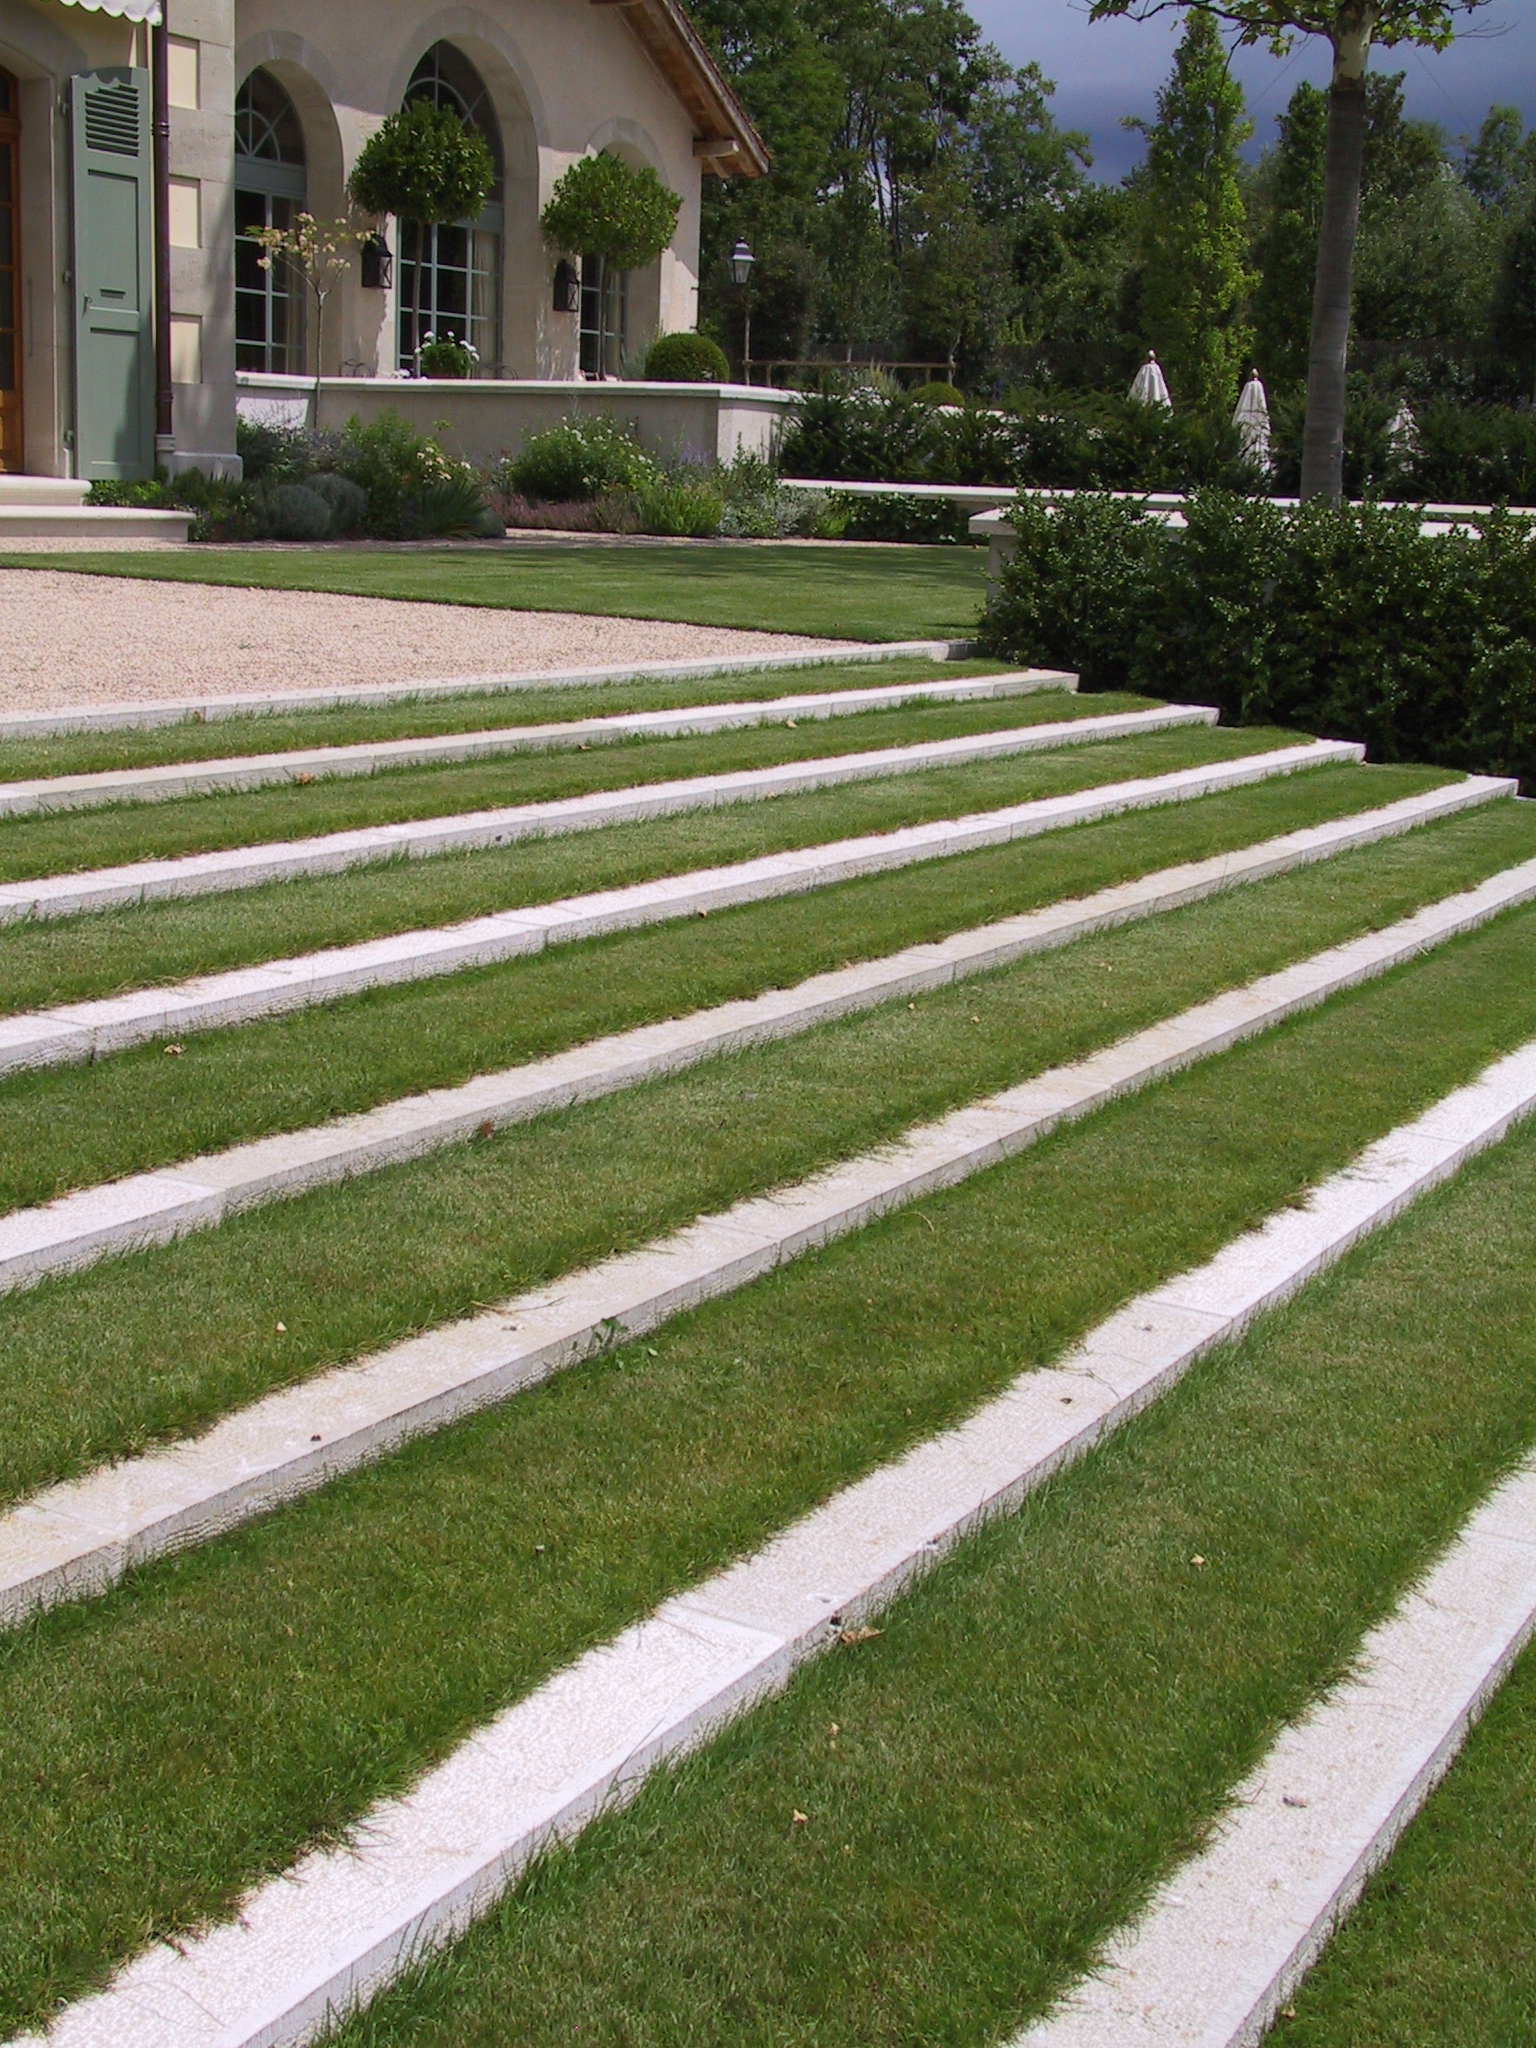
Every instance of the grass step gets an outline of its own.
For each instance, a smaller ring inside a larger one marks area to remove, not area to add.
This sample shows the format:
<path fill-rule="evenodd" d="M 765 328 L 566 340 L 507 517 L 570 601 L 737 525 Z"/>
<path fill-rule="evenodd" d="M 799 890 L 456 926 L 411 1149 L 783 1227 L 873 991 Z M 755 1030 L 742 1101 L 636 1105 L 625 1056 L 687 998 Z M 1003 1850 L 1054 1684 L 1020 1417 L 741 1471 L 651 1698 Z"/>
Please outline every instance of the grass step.
<path fill-rule="evenodd" d="M 1433 2042 L 1436 2048 L 1512 2048 L 1536 2038 L 1536 1923 L 1530 1911 L 1530 1872 L 1536 1865 L 1536 1651 L 1527 1650 L 1473 1732 L 1443 1785 L 1434 1793 L 1309 1976 L 1289 1999 L 1268 2038 L 1276 2048 L 1395 2048 L 1407 2041 Z"/>
<path fill-rule="evenodd" d="M 319 1377 L 232 1418 L 193 1445 L 28 1502 L 0 1525 L 0 1617 L 14 1619 L 75 1592 L 98 1590 L 134 1561 L 192 1542 L 317 1485 L 422 1432 L 439 1428 L 720 1294 L 940 1187 L 954 1185 L 1123 1094 L 1162 1078 L 1536 898 L 1536 860 L 1376 934 L 1346 944 L 1163 1022 L 1071 1067 L 1053 1070 L 812 1179 L 703 1219 L 675 1237 L 359 1363 Z"/>
<path fill-rule="evenodd" d="M 534 957 L 190 1039 L 175 1060 L 148 1046 L 95 1064 L 13 1074 L 0 1085 L 0 1212 L 249 1140 L 359 1114 L 411 1094 L 462 1086 L 476 1075 L 559 1055 L 593 1038 L 620 1035 L 694 1011 L 747 1000 L 910 947 L 938 943 L 963 930 L 1132 883 L 1172 862 L 1197 862 L 1454 786 L 1433 771 L 1341 766 L 1314 770 L 940 861 L 829 885 L 819 891 L 623 933 Z M 1536 844 L 1517 829 L 1507 843 L 1511 860 Z"/>
<path fill-rule="evenodd" d="M 1202 1353 L 1233 1336 L 1536 1109 L 1536 1041 L 1324 1182 L 1301 1210 L 1285 1210 L 1202 1268 L 1133 1301 L 1051 1370 L 1028 1372 L 958 1429 L 873 1472 L 734 1568 L 699 1583 L 505 1712 L 437 1766 L 408 1796 L 365 1817 L 357 1841 L 316 1856 L 244 1901 L 237 1922 L 145 1959 L 73 2024 L 111 2040 L 148 1991 L 187 2048 L 244 2048 L 304 2036 L 318 2012 L 344 2013 L 487 1908 L 556 1833 L 569 1835 L 636 1785 L 658 1761 L 688 1751 L 787 1679 L 795 1665 L 859 1632 L 916 1573 L 1163 1391 Z M 1265 1760 L 1271 1790 L 1177 1887 L 1194 1895 L 1155 1914 L 1101 1994 L 1080 1994 L 1087 2011 L 1029 2038 L 1056 2048 L 1098 2048 L 1129 2013 L 1152 2044 L 1210 2038 L 1209 2019 L 1240 1997 L 1250 2011 L 1277 2006 L 1291 1967 L 1298 1878 L 1307 1877 L 1315 1925 L 1326 1929 L 1359 1861 L 1388 1840 L 1396 1809 L 1495 1681 L 1536 1612 L 1536 1552 L 1508 1532 L 1536 1503 L 1536 1475 L 1527 1472 L 1480 1511 L 1424 1590 L 1366 1646 L 1390 1660 Z M 1281 1784 L 1330 1800 L 1321 1883 L 1315 1827 L 1296 1823 L 1282 1802 Z M 1254 1926 L 1248 1901 L 1279 1861 L 1293 1881 Z M 1199 1992 L 1189 1982 L 1189 1944 L 1213 1954 Z M 1416 1712 L 1408 1743 L 1396 1726 L 1410 1700 Z M 1379 1758 L 1382 1718 L 1394 1753 Z"/>
<path fill-rule="evenodd" d="M 1088 730 L 1067 743 L 1092 744 L 1092 721 L 1159 709 L 1147 698 L 1121 694 L 1082 699 L 1066 692 L 959 704 L 917 704 L 825 722 L 770 724 L 719 733 L 619 740 L 595 748 L 496 755 L 485 759 L 396 767 L 360 776 L 328 776 L 148 803 L 130 801 L 0 818 L 0 881 L 6 884 L 114 865 L 232 850 L 380 826 L 448 820 L 469 812 L 517 809 L 653 793 L 660 784 L 694 782 L 704 803 L 710 777 L 803 772 L 812 787 L 921 771 L 927 757 L 917 750 L 955 743 L 930 764 L 988 758 L 986 741 L 994 740 L 1003 756 L 1058 744 L 1041 729 L 1087 724 Z M 111 772 L 103 783 L 89 777 L 65 779 L 103 790 L 116 781 Z M 129 770 L 123 782 L 159 771 Z M 1214 721 L 1207 707 L 1182 707 Z"/>
<path fill-rule="evenodd" d="M 102 1601 L 45 1615 L 0 1646 L 0 2017 L 21 2025 L 159 1932 L 187 1929 L 369 1808 L 563 1664 L 996 1393 L 1139 1293 L 1205 1257 L 1533 1031 L 1536 922 L 1527 912 L 1064 1132 L 1032 1151 L 531 1392 L 198 1551 L 151 1566 Z M 986 1570 L 957 1557 L 924 1625 L 894 1618 L 878 1642 L 803 1675 L 812 1687 L 883 1678 L 908 1700 L 870 1732 L 849 1712 L 850 1751 L 828 1759 L 819 1699 L 786 1777 L 812 1781 L 817 1841 L 840 1858 L 839 1814 L 867 1792 L 872 1828 L 897 1809 L 892 1847 L 965 1838 L 962 1865 L 1021 1846 L 1024 1819 L 1070 1860 L 1084 1802 L 1055 1796 L 1049 1774 L 1123 1760 L 1129 1735 L 1195 1772 L 1196 1818 L 1261 1752 L 1272 1710 L 1283 1720 L 1353 1649 L 1356 1614 L 1416 1571 L 1423 1528 L 1449 1499 L 1453 1527 L 1532 1413 L 1527 1265 L 1517 1241 L 1536 1196 L 1497 1183 L 1445 1255 L 1385 1292 L 1397 1320 L 1358 1369 L 1310 1324 L 1293 1350 L 1299 1393 L 1249 1370 L 1232 1414 L 1221 1406 L 1228 1370 L 1193 1369 L 1194 1414 L 1177 1391 L 1089 1462 L 1113 1481 L 1095 1532 L 1072 1507 L 1074 1474 L 1052 1483 L 988 1612 L 965 1589 Z M 1127 1916 L 1126 1887 L 1191 1840 L 1182 1779 L 1170 1804 L 1120 1824 L 1085 1939 Z M 789 1829 L 790 1783 L 776 1780 L 752 1819 L 706 1799 L 722 1884 Z M 826 1982 L 836 2004 L 851 1968 L 864 2020 L 884 2013 L 883 1970 L 932 1969 L 941 1922 L 922 1916 L 863 1973 L 858 1942 Z M 779 1873 L 752 1894 L 783 1906 L 756 1957 L 771 1971 L 785 1942 L 815 1959 L 820 1921 Z M 1021 1902 L 983 1861 L 977 1940 L 992 1955 Z M 1074 1918 L 1082 1895 L 1082 1856 L 1063 1889 L 1046 1882 L 1029 1910 Z M 616 1996 L 683 1954 L 663 1937 L 638 1977 L 621 1967 L 587 1981 Z M 963 1731 L 960 1757 L 923 1694 L 930 1680 L 950 1686 Z M 860 1910 L 901 1914 L 908 1880 L 881 1869 Z M 1019 1777 L 1008 1744 L 1041 1743 L 1021 1798 L 999 1808 L 994 1789 Z M 1002 2030 L 963 1983 L 957 2040 Z M 1185 1419 L 1148 1473 L 1141 1461 L 1169 1404 Z M 903 1813 L 930 1795 L 950 1822 L 915 1837 Z M 963 1742 L 1003 1745 L 968 1794 Z M 1274 1561 L 1301 1542 L 1297 1584 L 1273 1599 Z M 663 1803 L 641 1837 L 658 1851 L 683 1808 Z M 559 1963 L 576 1970 L 593 1933 L 568 1924 Z M 571 2038 L 568 2004 L 556 1983 L 545 2038 Z M 1020 1965 L 984 1982 L 1015 2013 Z M 1470 1360 L 1445 1338 L 1453 1307 L 1478 1345 Z M 855 1777 L 832 1799 L 814 1771 L 843 1764 Z M 1219 1567 L 1190 1585 L 1197 1530 Z M 692 1900 L 685 1867 L 650 1903 Z M 632 1904 L 607 1917 L 594 1918 L 621 1945 Z M 930 1758 L 920 1783 L 885 1754 Z M 773 1761 L 760 1723 L 743 1748 Z M 869 1836 L 858 1833 L 861 1886 L 871 1867 Z M 1167 1705 L 1178 1741 L 1154 1743 Z M 1271 1630 L 1289 1661 L 1274 1684 Z M 1045 1953 L 1051 1988 L 1068 1965 Z"/>
<path fill-rule="evenodd" d="M 574 693 L 576 700 L 604 689 L 679 689 L 718 685 L 726 678 L 738 689 L 741 677 L 792 679 L 799 671 L 820 670 L 817 680 L 868 679 L 873 664 L 877 675 L 895 680 L 930 671 L 937 661 L 959 676 L 989 666 L 958 651 L 969 643 L 916 640 L 863 649 L 821 650 L 547 670 L 285 691 L 247 692 L 172 700 L 129 701 L 0 715 L 0 760 L 10 761 L 12 745 L 89 734 L 136 734 L 174 725 L 192 728 L 206 724 L 270 727 L 281 719 L 345 718 L 386 707 L 414 717 L 446 703 L 453 715 L 486 695 L 517 694 L 528 704 L 553 693 Z"/>
<path fill-rule="evenodd" d="M 777 723 L 792 726 L 931 702 L 966 704 L 1074 689 L 1076 678 L 1048 670 L 1025 670 L 979 679 L 954 678 L 790 695 L 771 700 L 622 713 L 510 727 L 226 756 L 0 782 L 0 817 L 91 808 L 117 803 L 154 802 L 222 791 L 247 791 L 272 784 L 368 775 L 426 765 L 492 758 L 507 754 L 591 748 L 625 741 L 695 736 Z"/>
<path fill-rule="evenodd" d="M 1076 748 L 840 787 L 743 807 L 694 811 L 630 826 L 337 873 L 301 876 L 246 890 L 236 903 L 165 900 L 135 903 L 90 917 L 32 920 L 0 930 L 0 1011 L 32 1008 L 418 928 L 871 833 L 886 833 L 1126 780 L 1227 763 L 1297 743 L 1297 736 L 1267 729 L 1198 727 L 1080 749 Z M 65 866 L 76 835 L 94 833 L 97 818 L 49 822 L 48 831 L 66 828 Z M 210 799 L 218 809 L 264 799 Z"/>
<path fill-rule="evenodd" d="M 1229 894 L 949 987 L 507 1130 L 494 1138 L 232 1218 L 223 1228 L 0 1298 L 0 1391 L 9 1421 L 0 1441 L 0 1497 L 13 1497 L 168 1436 L 190 1434 L 264 1394 L 647 1242 L 694 1219 L 897 1138 L 905 1129 L 1104 1047 L 1181 1009 L 1437 901 L 1532 853 L 1533 814 L 1511 803 Z M 1519 991 L 1504 997 L 1511 1018 L 1524 1014 Z"/>
<path fill-rule="evenodd" d="M 239 1210 L 391 1164 L 682 1069 L 720 1052 L 806 1031 L 828 1020 L 1001 967 L 1022 956 L 1063 946 L 1096 931 L 1144 918 L 1423 826 L 1517 791 L 1515 783 L 1469 778 L 1386 807 L 1144 877 L 1089 896 L 821 976 L 807 983 L 573 1048 L 532 1065 L 477 1077 L 459 1088 L 387 1103 L 360 1120 L 263 1139 L 241 1148 L 106 1185 L 81 1189 L 48 1207 L 0 1216 L 0 1289 L 31 1283 L 46 1273 L 79 1269 L 99 1258 L 217 1224 Z"/>
<path fill-rule="evenodd" d="M 1174 801 L 1242 781 L 1353 758 L 1345 743 L 1318 741 L 1222 769 L 1186 771 L 1180 776 L 1115 785 L 1095 792 L 866 839 L 788 853 L 498 915 L 432 931 L 417 931 L 299 958 L 275 961 L 216 977 L 205 974 L 180 987 L 152 988 L 35 1014 L 0 1018 L 0 1071 L 90 1060 L 146 1040 L 205 1030 L 356 994 L 362 990 L 460 971 L 627 929 L 824 886 L 830 882 L 1022 838 L 1126 809 Z"/>
<path fill-rule="evenodd" d="M 1477 1508 L 1429 1575 L 1361 1644 L 1358 1673 L 1280 1738 L 1232 1799 L 1236 1809 L 1206 1852 L 1178 1871 L 1142 1921 L 1115 1942 L 1107 1961 L 1070 1995 L 1063 2008 L 1018 2037 L 1017 2048 L 1100 2048 L 1129 2028 L 1149 2048 L 1178 2048 L 1194 2039 L 1218 2048 L 1245 2048 L 1277 2014 L 1404 1826 L 1444 1772 L 1536 1626 L 1536 1465 L 1526 1463 Z"/>
<path fill-rule="evenodd" d="M 1187 1379 L 1108 1443 L 956 1553 L 882 1617 L 883 1635 L 804 1666 L 786 1693 L 592 1827 L 574 1849 L 548 1854 L 479 1929 L 339 2033 L 344 2048 L 487 2048 L 496 2041 L 630 2043 L 725 2039 L 753 2048 L 1008 2040 L 1075 1980 L 1100 1943 L 1181 1866 L 1282 1731 L 1348 1675 L 1363 1638 L 1388 1616 L 1536 1435 L 1536 1287 L 1527 1246 L 1536 1221 L 1536 1146 L 1528 1126 Z M 1398 2032 L 1323 2034 L 1337 2043 L 1443 2041 L 1427 2011 L 1404 2000 Z M 1377 1996 L 1391 2009 L 1399 1956 L 1378 1946 Z M 1520 2040 L 1519 2029 L 1460 2035 L 1470 2044 Z M 1529 1895 L 1517 1869 L 1510 1909 Z"/>

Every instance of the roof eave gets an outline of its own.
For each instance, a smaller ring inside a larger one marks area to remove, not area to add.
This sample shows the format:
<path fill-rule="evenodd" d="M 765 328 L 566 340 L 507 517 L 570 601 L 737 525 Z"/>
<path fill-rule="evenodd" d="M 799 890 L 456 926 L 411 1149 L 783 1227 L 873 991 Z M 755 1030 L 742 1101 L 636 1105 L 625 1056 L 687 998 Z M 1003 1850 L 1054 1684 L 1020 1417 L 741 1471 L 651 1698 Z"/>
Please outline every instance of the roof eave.
<path fill-rule="evenodd" d="M 718 175 L 762 176 L 771 168 L 771 156 L 763 140 L 679 0 L 594 0 L 594 4 L 613 5 L 622 11 L 632 31 L 693 119 L 697 130 L 694 150 L 706 170 Z"/>

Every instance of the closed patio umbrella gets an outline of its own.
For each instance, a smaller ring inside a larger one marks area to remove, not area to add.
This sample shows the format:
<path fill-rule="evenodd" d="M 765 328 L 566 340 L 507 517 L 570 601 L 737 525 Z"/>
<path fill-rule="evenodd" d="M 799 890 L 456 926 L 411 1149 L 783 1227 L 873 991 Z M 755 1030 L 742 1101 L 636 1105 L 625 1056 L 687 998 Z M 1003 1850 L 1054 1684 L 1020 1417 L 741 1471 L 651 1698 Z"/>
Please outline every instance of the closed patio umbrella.
<path fill-rule="evenodd" d="M 1136 374 L 1129 391 L 1131 399 L 1144 405 L 1161 407 L 1172 411 L 1171 400 L 1165 379 L 1154 353 L 1149 351 L 1148 357 Z"/>
<path fill-rule="evenodd" d="M 1233 417 L 1233 423 L 1238 431 L 1240 448 L 1243 456 L 1260 468 L 1267 470 L 1271 465 L 1271 425 L 1266 392 L 1255 368 L 1241 391 Z"/>

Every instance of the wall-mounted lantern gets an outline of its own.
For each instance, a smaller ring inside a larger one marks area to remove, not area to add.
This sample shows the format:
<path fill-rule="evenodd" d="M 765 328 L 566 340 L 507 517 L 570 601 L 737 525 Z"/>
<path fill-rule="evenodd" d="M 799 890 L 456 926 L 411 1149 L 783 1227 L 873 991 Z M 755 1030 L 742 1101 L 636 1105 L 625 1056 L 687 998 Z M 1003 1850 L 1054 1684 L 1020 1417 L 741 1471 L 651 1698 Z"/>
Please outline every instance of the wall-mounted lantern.
<path fill-rule="evenodd" d="M 553 309 L 558 313 L 576 314 L 580 312 L 580 277 L 576 268 L 569 260 L 561 259 L 556 265 L 553 281 Z"/>
<path fill-rule="evenodd" d="M 392 284 L 393 272 L 393 258 L 383 234 L 373 233 L 361 243 L 361 284 L 366 289 L 388 290 Z"/>

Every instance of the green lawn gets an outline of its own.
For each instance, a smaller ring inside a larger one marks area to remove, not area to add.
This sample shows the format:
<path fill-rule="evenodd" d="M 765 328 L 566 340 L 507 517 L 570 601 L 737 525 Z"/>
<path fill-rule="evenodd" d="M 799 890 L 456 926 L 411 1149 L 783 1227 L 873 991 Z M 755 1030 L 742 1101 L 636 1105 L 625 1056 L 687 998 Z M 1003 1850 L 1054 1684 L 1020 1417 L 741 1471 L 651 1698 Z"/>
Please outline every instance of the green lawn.
<path fill-rule="evenodd" d="M 137 1574 L 114 1595 L 42 1617 L 0 1648 L 0 2023 L 26 2023 L 154 1933 L 187 1927 L 352 1818 L 553 1668 L 993 1392 L 1134 1293 L 1198 1260 L 1536 1028 L 1536 915 L 1527 911 L 1054 1137 L 1035 1150 L 244 1530 Z M 1439 1237 L 1408 1220 L 1407 1252 L 1367 1251 L 1365 1296 L 1326 1283 L 1279 1331 L 1257 1336 L 942 1574 L 864 1655 L 834 1658 L 707 1758 L 498 1916 L 477 1949 L 509 1940 L 512 1964 L 447 2041 L 974 2043 L 1038 2000 L 1191 1841 L 1280 1722 L 1300 1706 L 1536 1427 L 1532 1142 L 1518 1140 L 1468 1210 L 1438 1198 Z M 959 1066 L 975 989 L 843 1040 L 878 1099 L 900 1072 Z M 788 1123 L 770 1052 L 712 1075 L 716 1119 L 732 1097 Z M 322 1299 L 298 1268 L 325 1233 L 284 1232 L 295 1333 Z M 974 1036 L 995 1061 L 1016 1037 L 1001 976 Z M 1111 947 L 1084 949 L 1076 965 L 1106 988 L 1130 962 Z M 567 1153 L 569 1179 L 598 1164 L 585 1146 Z M 609 1121 L 609 1158 L 639 1158 Z M 386 1230 L 396 1265 L 416 1256 Z"/>
<path fill-rule="evenodd" d="M 1264 784 L 819 890 L 626 932 L 473 971 L 368 993 L 333 1005 L 188 1037 L 177 1060 L 152 1043 L 94 1063 L 17 1073 L 0 1082 L 0 1212 L 283 1129 L 295 1129 L 551 1053 L 605 1035 L 763 991 L 1046 904 L 1394 801 L 1441 780 L 1436 770 L 1327 767 Z M 1505 805 L 1510 847 L 1536 846 L 1523 810 Z"/>
<path fill-rule="evenodd" d="M 572 1850 L 549 1854 L 467 1939 L 339 2032 L 348 2048 L 679 2048 L 986 2048 L 1041 2011 L 1183 1860 L 1279 1731 L 1342 1674 L 1362 1634 L 1389 1610 L 1536 1433 L 1536 1133 L 1527 1127 L 1246 1337 L 1199 1364 L 1180 1387 L 885 1612 L 880 1639 L 832 1652 L 698 1758 L 652 1779 L 631 1811 L 599 1820 Z M 1395 1900 L 1371 1900 L 1297 2004 L 1316 2019 L 1279 2033 L 1289 2048 L 1527 2048 L 1536 2036 L 1532 1888 L 1536 1799 L 1529 1678 L 1492 1713 L 1520 1742 L 1513 1782 L 1497 1780 L 1497 1736 L 1453 1841 L 1420 1828 Z M 903 1300 L 892 1244 L 872 1294 L 907 1373 L 933 1338 Z M 922 1304 L 940 1322 L 949 1304 L 928 1295 L 933 1243 L 914 1216 L 895 1226 Z M 1183 1182 L 1150 1178 L 1146 1193 L 1181 1209 L 1217 1163 L 1214 1141 Z M 737 1332 L 721 1316 L 713 1345 L 694 1339 L 697 1365 L 723 1378 Z M 981 1289 L 959 1312 L 983 1342 L 993 1302 Z M 847 1347 L 842 1328 L 809 1319 L 805 1337 Z M 1104 1178 L 1075 1192 L 1116 1203 L 1108 1156 Z M 767 1333 L 760 1322 L 745 1335 L 760 1372 Z M 933 1205 L 946 1231 L 963 1229 L 960 1215 Z M 1211 1072 L 1189 1094 L 1210 1100 Z"/>
<path fill-rule="evenodd" d="M 826 722 L 764 724 L 712 734 L 629 738 L 587 749 L 513 752 L 459 762 L 390 768 L 359 776 L 320 776 L 309 784 L 281 780 L 255 789 L 10 816 L 0 820 L 0 880 L 17 880 L 64 872 L 535 802 L 559 801 L 586 794 L 853 754 L 1151 709 L 1154 700 L 1123 694 L 1091 696 L 1054 691 L 975 703 L 919 704 L 874 710 Z"/>
<path fill-rule="evenodd" d="M 183 554 L 36 554 L 0 556 L 2 568 L 41 568 L 153 580 L 316 591 L 465 605 L 630 617 L 868 641 L 968 637 L 975 629 L 986 586 L 986 551 L 965 546 L 676 545 L 662 547 L 536 546 L 481 551 L 308 549 L 192 550 Z"/>
<path fill-rule="evenodd" d="M 0 1014 L 103 995 L 324 947 L 335 946 L 770 854 L 1269 751 L 1296 737 L 1261 728 L 1208 728 L 1203 726 L 843 785 L 744 805 L 695 810 L 629 825 L 420 860 L 397 860 L 338 874 L 302 877 L 228 895 L 163 900 L 79 917 L 0 926 Z M 258 795 L 86 816 L 73 822 L 76 834 L 106 818 L 153 827 L 160 811 L 196 812 L 223 834 L 224 820 Z M 66 826 L 69 820 L 38 820 L 38 830 Z M 291 790 L 295 803 L 316 791 Z"/>
<path fill-rule="evenodd" d="M 1021 961 L 1005 969 L 751 1050 L 410 1163 L 233 1217 L 219 1228 L 0 1298 L 0 1500 L 166 1436 L 195 1432 L 221 1413 L 414 1331 L 433 1327 L 899 1135 L 909 1126 L 1087 1052 L 1229 987 L 1404 916 L 1530 854 L 1536 816 L 1512 803 Z M 1499 1032 L 1536 1030 L 1536 1014 L 1507 994 Z M 1536 912 L 1512 928 L 1536 935 Z"/>
<path fill-rule="evenodd" d="M 888 687 L 916 680 L 950 680 L 1000 672 L 1006 665 L 983 659 L 944 662 L 904 656 L 878 662 L 830 661 L 803 669 L 746 671 L 674 681 L 646 680 L 411 697 L 372 705 L 251 714 L 207 720 L 189 716 L 165 725 L 77 732 L 27 740 L 0 740 L 0 782 L 252 754 L 569 721 L 659 709 L 774 700 L 806 694 Z"/>

